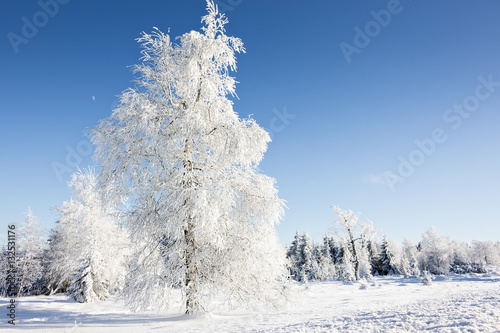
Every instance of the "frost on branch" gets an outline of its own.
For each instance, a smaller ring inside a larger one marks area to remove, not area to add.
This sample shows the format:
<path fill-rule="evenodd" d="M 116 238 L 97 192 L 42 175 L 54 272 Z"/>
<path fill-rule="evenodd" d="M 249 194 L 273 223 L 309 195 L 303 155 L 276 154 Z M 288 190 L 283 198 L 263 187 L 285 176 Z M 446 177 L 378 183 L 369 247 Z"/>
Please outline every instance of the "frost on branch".
<path fill-rule="evenodd" d="M 250 305 L 253 299 L 265 304 L 276 304 L 282 293 L 282 282 L 286 279 L 285 256 L 273 228 L 282 216 L 284 204 L 278 197 L 274 179 L 259 173 L 258 166 L 270 140 L 269 134 L 250 118 L 240 120 L 228 95 L 235 95 L 235 80 L 229 72 L 236 70 L 235 53 L 244 51 L 241 39 L 225 36 L 226 17 L 218 14 L 213 2 L 208 1 L 208 15 L 202 17 L 202 32 L 192 31 L 177 38 L 175 44 L 169 36 L 157 30 L 150 34 L 143 33 L 139 40 L 143 48 L 142 64 L 133 67 L 137 77 L 136 86 L 121 93 L 119 106 L 93 130 L 92 139 L 97 146 L 95 155 L 100 167 L 100 178 L 103 186 L 110 186 L 109 199 L 128 197 L 127 218 L 135 249 L 131 270 L 126 282 L 126 299 L 134 310 L 154 309 L 163 311 L 172 303 L 170 293 L 173 288 L 182 288 L 186 312 L 191 314 L 208 311 L 212 297 L 224 296 L 229 304 Z"/>
<path fill-rule="evenodd" d="M 349 210 L 343 210 L 338 206 L 331 206 L 335 211 L 338 218 L 336 222 L 341 228 L 340 235 L 343 253 L 341 274 L 341 279 L 345 281 L 360 280 L 360 278 L 371 277 L 371 264 L 369 259 L 370 255 L 368 249 L 368 245 L 372 239 L 373 235 L 373 227 L 370 221 L 362 223 L 358 223 L 359 215 Z"/>
<path fill-rule="evenodd" d="M 28 210 L 25 214 L 25 218 L 19 229 L 19 242 L 17 254 L 18 258 L 16 262 L 17 266 L 17 285 L 18 291 L 17 296 L 24 295 L 40 294 L 40 280 L 42 279 L 43 271 L 42 259 L 45 243 L 44 236 L 40 227 L 38 219 L 29 207 Z"/>
<path fill-rule="evenodd" d="M 53 271 L 60 273 L 54 275 L 60 279 L 53 282 L 56 287 L 62 285 L 68 279 L 71 283 L 67 291 L 77 302 L 90 302 L 100 300 L 105 300 L 114 289 L 119 289 L 123 284 L 123 280 L 125 275 L 128 240 L 126 232 L 118 226 L 117 217 L 117 212 L 104 201 L 98 189 L 97 178 L 92 169 L 85 172 L 80 171 L 74 174 L 69 184 L 72 191 L 73 198 L 65 203 L 58 209 L 61 215 L 57 232 L 58 237 L 57 245 L 51 248 L 64 251 L 54 256 L 55 261 Z"/>
<path fill-rule="evenodd" d="M 450 247 L 450 242 L 448 237 L 439 236 L 435 229 L 432 226 L 427 232 L 422 235 L 422 240 L 420 244 L 420 251 L 422 258 L 420 264 L 421 271 L 427 271 L 433 274 L 448 274 L 449 272 L 452 261 L 452 255 Z"/>

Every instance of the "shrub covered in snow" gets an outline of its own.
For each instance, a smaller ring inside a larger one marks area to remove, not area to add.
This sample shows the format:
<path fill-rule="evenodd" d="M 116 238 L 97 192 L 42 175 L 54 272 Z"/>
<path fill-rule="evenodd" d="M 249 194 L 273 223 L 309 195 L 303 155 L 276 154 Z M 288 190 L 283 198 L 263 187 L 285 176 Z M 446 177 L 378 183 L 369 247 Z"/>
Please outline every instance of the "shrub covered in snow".
<path fill-rule="evenodd" d="M 421 280 L 422 284 L 426 285 L 430 285 L 435 278 L 432 274 L 427 271 L 425 271 L 422 273 Z"/>

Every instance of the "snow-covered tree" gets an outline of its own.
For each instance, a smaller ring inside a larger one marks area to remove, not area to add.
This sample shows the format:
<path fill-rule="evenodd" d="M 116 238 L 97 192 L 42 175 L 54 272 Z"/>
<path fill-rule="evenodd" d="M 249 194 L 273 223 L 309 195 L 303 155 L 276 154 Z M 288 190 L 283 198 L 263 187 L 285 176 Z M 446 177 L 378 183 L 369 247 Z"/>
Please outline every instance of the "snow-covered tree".
<path fill-rule="evenodd" d="M 361 224 L 361 230 L 360 241 L 356 242 L 359 247 L 356 251 L 359 259 L 360 264 L 359 269 L 359 274 L 361 278 L 372 278 L 372 267 L 370 249 L 368 246 L 372 241 L 374 237 L 372 236 L 374 235 L 372 223 L 369 220 Z"/>
<path fill-rule="evenodd" d="M 452 255 L 452 261 L 450 269 L 451 273 L 459 274 L 470 273 L 487 273 L 484 263 L 475 263 L 474 260 L 473 248 L 465 242 L 454 241 L 450 241 L 450 248 Z"/>
<path fill-rule="evenodd" d="M 467 264 L 472 262 L 473 261 L 472 254 L 472 250 L 470 246 L 465 242 L 461 242 L 452 240 L 449 245 L 452 253 L 453 259 L 454 264 L 458 263 L 462 263 Z"/>
<path fill-rule="evenodd" d="M 7 297 L 7 293 L 8 283 L 7 278 L 9 270 L 9 266 L 7 256 L 7 247 L 4 245 L 2 245 L 0 255 L 0 297 Z"/>
<path fill-rule="evenodd" d="M 401 266 L 401 270 L 405 277 L 414 276 L 420 276 L 419 261 L 419 253 L 416 245 L 410 240 L 405 237 L 403 242 Z"/>
<path fill-rule="evenodd" d="M 322 244 L 318 244 L 311 240 L 307 233 L 300 235 L 298 230 L 287 252 L 287 257 L 289 260 L 289 268 L 291 277 L 297 281 L 302 282 L 306 282 L 310 280 L 326 280 L 336 278 L 336 272 L 335 265 L 330 252 L 332 248 L 328 237 L 325 238 Z"/>
<path fill-rule="evenodd" d="M 317 245 L 315 248 L 315 254 L 316 258 L 317 266 L 315 274 L 315 279 L 321 280 L 321 281 L 333 279 L 336 277 L 336 270 L 335 265 L 330 254 L 330 243 L 327 236 L 324 241 L 321 245 Z"/>
<path fill-rule="evenodd" d="M 368 256 L 371 266 L 371 274 L 379 274 L 380 266 L 379 254 L 380 250 L 379 251 L 380 246 L 378 242 L 376 240 L 372 239 L 371 240 L 367 240 L 366 245 L 367 250 L 368 252 Z"/>
<path fill-rule="evenodd" d="M 499 243 L 494 243 L 491 241 L 479 242 L 481 241 L 473 241 L 472 246 L 472 252 L 473 262 L 477 264 L 486 265 L 490 264 L 495 265 L 500 264 L 500 250 Z"/>
<path fill-rule="evenodd" d="M 341 255 L 340 259 L 337 265 L 338 269 L 338 276 L 339 280 L 347 282 L 357 280 L 357 276 L 359 276 L 359 272 L 356 271 L 356 267 L 354 263 L 353 254 L 350 247 L 351 246 L 346 238 L 342 238 L 340 243 L 341 249 L 340 253 Z"/>
<path fill-rule="evenodd" d="M 309 236 L 306 231 L 301 239 L 300 250 L 300 257 L 298 277 L 297 280 L 300 282 L 307 282 L 315 277 L 315 273 L 317 269 L 316 259 L 314 255 L 314 244 Z"/>
<path fill-rule="evenodd" d="M 244 51 L 242 40 L 225 35 L 226 18 L 218 13 L 213 1 L 208 1 L 208 14 L 201 19 L 204 24 L 201 32 L 192 31 L 172 40 L 169 35 L 157 30 L 151 34 L 143 33 L 139 41 L 142 45 L 143 63 L 134 67 L 138 85 L 121 93 L 120 103 L 109 118 L 103 121 L 93 130 L 92 139 L 97 146 L 95 156 L 99 165 L 102 184 L 112 184 L 117 190 L 108 192 L 110 200 L 117 194 L 128 197 L 130 204 L 127 214 L 136 254 L 127 281 L 126 300 L 135 311 L 152 307 L 158 310 L 166 309 L 171 302 L 170 291 L 180 285 L 184 296 L 186 313 L 192 314 L 209 310 L 209 298 L 218 294 L 245 305 L 255 299 L 271 304 L 282 295 L 282 283 L 287 277 L 285 252 L 279 245 L 274 226 L 283 215 L 284 202 L 277 197 L 275 180 L 258 172 L 258 166 L 270 140 L 269 134 L 252 119 L 239 119 L 228 96 L 235 96 L 235 79 L 229 74 L 236 69 L 235 53 Z"/>
<path fill-rule="evenodd" d="M 124 230 L 120 228 L 117 222 L 117 212 L 104 201 L 99 191 L 96 174 L 91 169 L 86 171 L 79 171 L 73 175 L 69 185 L 72 191 L 72 199 L 64 203 L 59 209 L 61 216 L 57 232 L 52 240 L 53 244 L 51 248 L 54 261 L 53 270 L 57 279 L 55 283 L 56 288 L 61 286 L 71 275 L 71 284 L 68 289 L 68 293 L 78 302 L 90 302 L 98 300 L 105 300 L 113 289 L 118 288 L 123 285 L 123 281 L 126 271 L 126 259 L 128 243 L 127 235 Z"/>
<path fill-rule="evenodd" d="M 500 241 L 497 241 L 494 246 L 495 250 L 496 256 L 497 261 L 495 263 L 496 265 L 500 265 Z"/>
<path fill-rule="evenodd" d="M 298 230 L 297 230 L 293 240 L 287 252 L 287 256 L 289 263 L 289 267 L 290 277 L 296 280 L 299 278 L 300 266 L 302 265 L 303 261 L 300 250 L 301 248 L 302 238 Z"/>
<path fill-rule="evenodd" d="M 400 273 L 398 267 L 400 263 L 401 252 L 398 244 L 392 241 L 387 240 L 385 236 L 381 246 L 381 251 L 379 261 L 380 262 L 379 273 L 381 275 L 396 274 Z"/>
<path fill-rule="evenodd" d="M 420 244 L 421 260 L 420 267 L 422 271 L 427 271 L 433 274 L 448 274 L 450 270 L 450 266 L 453 260 L 453 258 L 449 244 L 449 240 L 447 237 L 439 236 L 434 228 L 432 227 L 422 235 L 422 240 Z"/>
<path fill-rule="evenodd" d="M 39 225 L 38 219 L 29 208 L 25 214 L 25 218 L 18 231 L 19 238 L 17 252 L 17 275 L 19 280 L 18 283 L 18 297 L 21 293 L 27 295 L 40 293 L 40 282 L 43 272 L 43 268 L 42 261 L 45 243 L 44 235 Z"/>
<path fill-rule="evenodd" d="M 48 248 L 45 253 L 44 258 L 44 263 L 45 269 L 44 274 L 44 278 L 46 282 L 47 292 L 50 294 L 61 292 L 66 292 L 71 283 L 72 276 L 78 267 L 79 249 L 76 245 L 81 243 L 76 240 L 79 230 L 79 225 L 76 223 L 67 223 L 64 219 L 62 227 L 60 221 L 56 221 L 56 227 L 52 229 L 48 241 Z"/>
<path fill-rule="evenodd" d="M 358 280 L 362 277 L 371 277 L 371 263 L 369 259 L 369 254 L 367 246 L 367 242 L 372 238 L 373 230 L 372 224 L 368 221 L 361 224 L 358 220 L 360 215 L 348 210 L 343 210 L 337 206 L 332 206 L 336 213 L 338 218 L 336 222 L 341 228 L 340 234 L 343 251 L 342 266 L 343 264 L 342 272 L 343 278 L 349 280 Z"/>
<path fill-rule="evenodd" d="M 326 235 L 323 239 L 323 245 L 325 249 L 325 251 L 328 250 L 328 252 L 327 253 L 334 265 L 336 265 L 340 262 L 343 255 L 341 252 L 342 250 L 340 246 L 334 237 Z"/>

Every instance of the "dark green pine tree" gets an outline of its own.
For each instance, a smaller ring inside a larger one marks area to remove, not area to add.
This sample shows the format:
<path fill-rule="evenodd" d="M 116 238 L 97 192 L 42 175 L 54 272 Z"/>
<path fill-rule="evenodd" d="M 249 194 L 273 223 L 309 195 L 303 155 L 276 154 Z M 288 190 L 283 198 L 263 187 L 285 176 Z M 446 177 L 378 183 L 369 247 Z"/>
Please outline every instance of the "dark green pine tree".
<path fill-rule="evenodd" d="M 379 250 L 378 251 L 378 246 L 374 241 L 370 240 L 368 240 L 366 245 L 368 250 L 369 259 L 371 266 L 371 274 L 374 275 L 380 275 L 380 270 L 381 266 Z"/>
<path fill-rule="evenodd" d="M 315 262 L 314 255 L 313 250 L 314 252 L 314 247 L 310 238 L 306 232 L 302 237 L 302 240 L 300 248 L 300 258 L 302 259 L 298 268 L 300 269 L 298 275 L 298 281 L 302 282 L 306 282 L 314 278 L 314 267 Z"/>
<path fill-rule="evenodd" d="M 330 258 L 332 261 L 333 263 L 333 257 L 331 251 L 331 246 L 330 239 L 326 234 L 323 240 L 323 245 L 322 249 L 323 253 L 323 256 Z"/>
<path fill-rule="evenodd" d="M 340 244 L 337 247 L 335 243 L 333 247 L 334 259 L 334 263 L 337 265 L 343 264 L 344 262 L 344 249 Z"/>
<path fill-rule="evenodd" d="M 342 249 L 335 241 L 333 237 L 325 236 L 323 241 L 324 241 L 325 248 L 328 248 L 328 253 L 330 257 L 334 264 L 336 264 L 340 263 L 340 261 L 343 255 L 343 254 L 339 252 L 343 250 Z"/>
<path fill-rule="evenodd" d="M 383 242 L 381 248 L 381 252 L 379 260 L 380 263 L 379 274 L 382 275 L 396 274 L 397 272 L 396 266 L 394 265 L 393 260 L 393 255 L 388 248 L 388 245 L 387 238 L 384 236 Z"/>
<path fill-rule="evenodd" d="M 293 279 L 298 280 L 300 270 L 303 263 L 303 258 L 301 254 L 302 238 L 297 229 L 294 239 L 291 244 L 287 252 L 287 257 L 289 261 L 289 269 L 290 275 Z"/>

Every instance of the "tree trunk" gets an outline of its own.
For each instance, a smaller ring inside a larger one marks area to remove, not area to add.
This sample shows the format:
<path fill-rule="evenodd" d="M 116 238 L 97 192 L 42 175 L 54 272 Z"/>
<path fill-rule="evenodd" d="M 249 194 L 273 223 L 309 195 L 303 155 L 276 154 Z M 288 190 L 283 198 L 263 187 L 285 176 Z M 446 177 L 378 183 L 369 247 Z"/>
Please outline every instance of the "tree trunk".
<path fill-rule="evenodd" d="M 185 275 L 186 309 L 185 314 L 193 314 L 199 311 L 198 293 L 197 278 L 198 272 L 196 264 L 196 245 L 194 229 L 195 223 L 194 219 L 193 219 L 190 207 L 189 197 L 185 197 L 184 204 L 187 209 L 187 219 L 186 228 L 184 231 L 185 243 L 186 247 L 185 254 Z M 193 172 L 193 164 L 190 158 L 191 153 L 189 140 L 186 138 L 185 147 L 185 162 L 184 160 L 185 175 L 188 175 Z M 191 178 L 188 178 L 184 185 L 186 189 L 191 189 L 193 185 Z"/>
<path fill-rule="evenodd" d="M 22 291 L 24 281 L 26 274 L 26 261 L 23 265 L 23 270 L 22 268 L 23 275 L 21 281 L 19 285 L 19 289 L 16 297 L 19 298 Z"/>
<path fill-rule="evenodd" d="M 194 230 L 195 222 L 192 217 L 190 209 L 187 209 L 187 227 L 184 231 L 185 241 L 186 246 L 185 259 L 186 270 L 185 277 L 186 299 L 186 314 L 193 314 L 199 312 L 200 306 L 198 299 L 198 280 L 197 282 L 198 271 L 195 260 L 196 248 L 196 244 Z M 189 139 L 185 140 L 184 161 L 185 175 L 192 174 L 194 169 L 193 162 L 191 159 L 191 147 Z M 199 86 L 195 103 L 199 103 L 201 96 L 201 86 L 203 81 L 203 77 L 200 77 Z M 192 177 L 185 184 L 185 188 L 190 189 L 193 187 Z M 185 206 L 189 206 L 189 198 L 185 198 Z M 200 73 L 202 69 L 201 64 L 199 64 Z"/>
<path fill-rule="evenodd" d="M 360 267 L 359 258 L 358 258 L 356 249 L 355 245 L 355 241 L 352 233 L 351 228 L 348 227 L 347 230 L 350 238 L 352 253 L 354 261 L 355 267 L 355 279 L 359 281 L 360 277 L 359 273 Z"/>
<path fill-rule="evenodd" d="M 195 255 L 196 247 L 193 232 L 193 223 L 191 219 L 189 220 L 187 228 L 184 232 L 185 236 L 186 247 L 185 260 L 186 270 L 185 277 L 186 299 L 186 314 L 192 314 L 196 313 L 199 309 L 199 304 L 197 298 L 197 269 L 195 259 Z"/>

